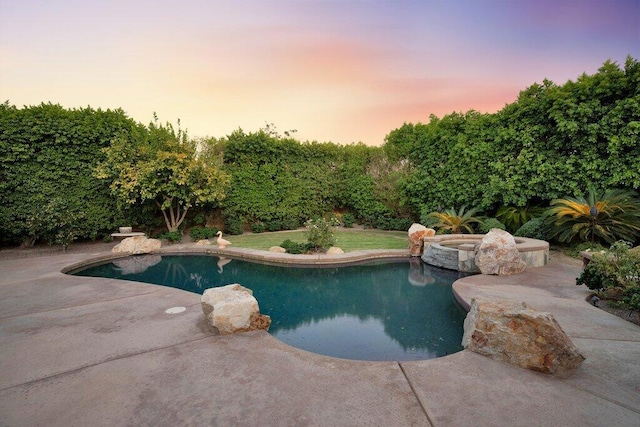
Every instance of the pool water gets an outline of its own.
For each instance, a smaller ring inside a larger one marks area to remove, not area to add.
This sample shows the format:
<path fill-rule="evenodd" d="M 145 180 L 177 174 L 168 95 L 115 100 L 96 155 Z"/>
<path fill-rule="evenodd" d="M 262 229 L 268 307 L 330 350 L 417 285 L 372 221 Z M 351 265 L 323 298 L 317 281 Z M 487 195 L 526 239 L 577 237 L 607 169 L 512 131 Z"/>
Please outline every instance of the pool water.
<path fill-rule="evenodd" d="M 115 278 L 164 285 L 200 294 L 207 288 L 237 283 L 251 289 L 259 304 L 260 312 L 271 316 L 272 322 L 269 332 L 285 343 L 315 353 L 349 359 L 379 361 L 395 360 L 400 361 L 430 359 L 460 351 L 465 313 L 455 302 L 452 295 L 451 284 L 459 277 L 459 273 L 428 266 L 418 260 L 395 262 L 388 261 L 353 266 L 312 268 L 275 266 L 230 259 L 199 255 L 175 256 L 146 255 L 126 258 L 80 271 L 74 275 Z"/>

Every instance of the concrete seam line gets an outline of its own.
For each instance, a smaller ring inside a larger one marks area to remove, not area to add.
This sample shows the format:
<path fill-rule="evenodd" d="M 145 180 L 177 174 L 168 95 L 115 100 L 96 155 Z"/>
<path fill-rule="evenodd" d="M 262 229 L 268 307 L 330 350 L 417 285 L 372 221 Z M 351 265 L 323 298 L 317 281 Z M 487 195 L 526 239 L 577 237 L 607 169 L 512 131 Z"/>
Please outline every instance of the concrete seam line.
<path fill-rule="evenodd" d="M 405 371 L 401 363 L 397 362 L 398 365 L 410 388 L 413 394 L 429 423 L 432 427 L 436 426 L 432 420 L 432 417 L 430 416 L 428 411 L 418 396 L 414 387 L 411 381 Z"/>
<path fill-rule="evenodd" d="M 139 294 L 130 295 L 117 298 L 108 299 L 80 304 L 66 306 L 53 308 L 40 311 L 35 311 L 23 314 L 18 314 L 5 317 L 0 317 L 0 322 L 10 319 L 26 316 L 36 315 L 46 313 L 73 308 L 82 307 L 98 304 L 104 303 L 108 303 L 118 301 L 129 298 L 151 295 L 159 291 L 157 289 L 152 291 Z"/>
<path fill-rule="evenodd" d="M 210 338 L 217 335 L 212 335 L 202 337 L 165 346 L 142 351 L 109 358 L 90 364 L 69 370 L 44 377 L 35 379 L 19 384 L 8 386 L 10 387 L 0 388 L 0 392 L 6 391 L 16 387 L 28 386 L 39 382 L 48 380 L 66 375 L 71 374 L 103 364 L 140 355 L 170 348 Z"/>

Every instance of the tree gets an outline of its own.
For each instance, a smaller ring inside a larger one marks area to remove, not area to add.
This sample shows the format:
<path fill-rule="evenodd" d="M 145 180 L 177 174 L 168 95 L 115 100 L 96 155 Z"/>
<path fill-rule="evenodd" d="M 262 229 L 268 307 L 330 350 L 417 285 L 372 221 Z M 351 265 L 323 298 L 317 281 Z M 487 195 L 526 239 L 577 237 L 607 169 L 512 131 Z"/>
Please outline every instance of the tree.
<path fill-rule="evenodd" d="M 192 206 L 216 202 L 224 198 L 228 178 L 226 174 L 220 170 L 220 163 L 214 161 L 211 149 L 200 149 L 194 140 L 189 140 L 186 134 L 180 130 L 176 133 L 171 125 L 159 126 L 155 123 L 150 123 L 147 133 L 141 132 L 131 138 L 119 137 L 113 140 L 111 145 L 103 151 L 107 158 L 97 166 L 95 173 L 96 177 L 110 181 L 110 191 L 123 204 L 132 205 L 152 200 L 162 213 L 168 232 L 176 231 L 184 221 L 189 210 Z"/>

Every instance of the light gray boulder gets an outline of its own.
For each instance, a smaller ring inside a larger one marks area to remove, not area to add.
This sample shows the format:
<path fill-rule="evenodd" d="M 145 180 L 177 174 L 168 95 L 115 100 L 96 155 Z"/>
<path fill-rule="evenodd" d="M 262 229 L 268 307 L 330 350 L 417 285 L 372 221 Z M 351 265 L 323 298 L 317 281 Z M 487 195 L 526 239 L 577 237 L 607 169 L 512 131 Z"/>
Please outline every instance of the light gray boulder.
<path fill-rule="evenodd" d="M 134 236 L 126 238 L 112 249 L 112 253 L 126 253 L 135 255 L 136 254 L 144 254 L 153 252 L 161 248 L 162 244 L 160 240 L 148 238 L 145 236 Z"/>
<path fill-rule="evenodd" d="M 232 284 L 225 286 L 207 289 L 203 294 L 201 298 L 201 306 L 207 322 L 209 326 L 217 330 L 221 335 L 232 334 L 238 332 L 244 332 L 259 329 L 268 330 L 271 320 L 269 316 L 260 314 L 258 304 L 250 289 L 244 287 L 239 284 Z"/>
<path fill-rule="evenodd" d="M 521 259 L 514 237 L 506 231 L 495 228 L 484 236 L 478 248 L 475 258 L 475 263 L 482 274 L 493 275 L 511 275 L 523 272 L 526 268 L 526 263 Z"/>

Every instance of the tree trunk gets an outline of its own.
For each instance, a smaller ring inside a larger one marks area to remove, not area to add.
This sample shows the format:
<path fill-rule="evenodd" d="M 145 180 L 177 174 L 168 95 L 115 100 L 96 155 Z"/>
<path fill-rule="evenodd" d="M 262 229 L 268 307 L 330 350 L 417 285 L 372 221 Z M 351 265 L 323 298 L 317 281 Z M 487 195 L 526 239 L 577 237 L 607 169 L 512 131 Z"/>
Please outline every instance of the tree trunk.
<path fill-rule="evenodd" d="M 173 207 L 173 199 L 166 199 L 170 201 L 170 207 L 165 209 L 162 208 L 162 204 L 156 201 L 156 203 L 163 215 L 167 228 L 169 232 L 173 232 L 178 231 L 178 228 L 183 222 L 186 217 L 187 212 L 189 208 L 187 206 L 181 213 L 179 205 Z"/>

